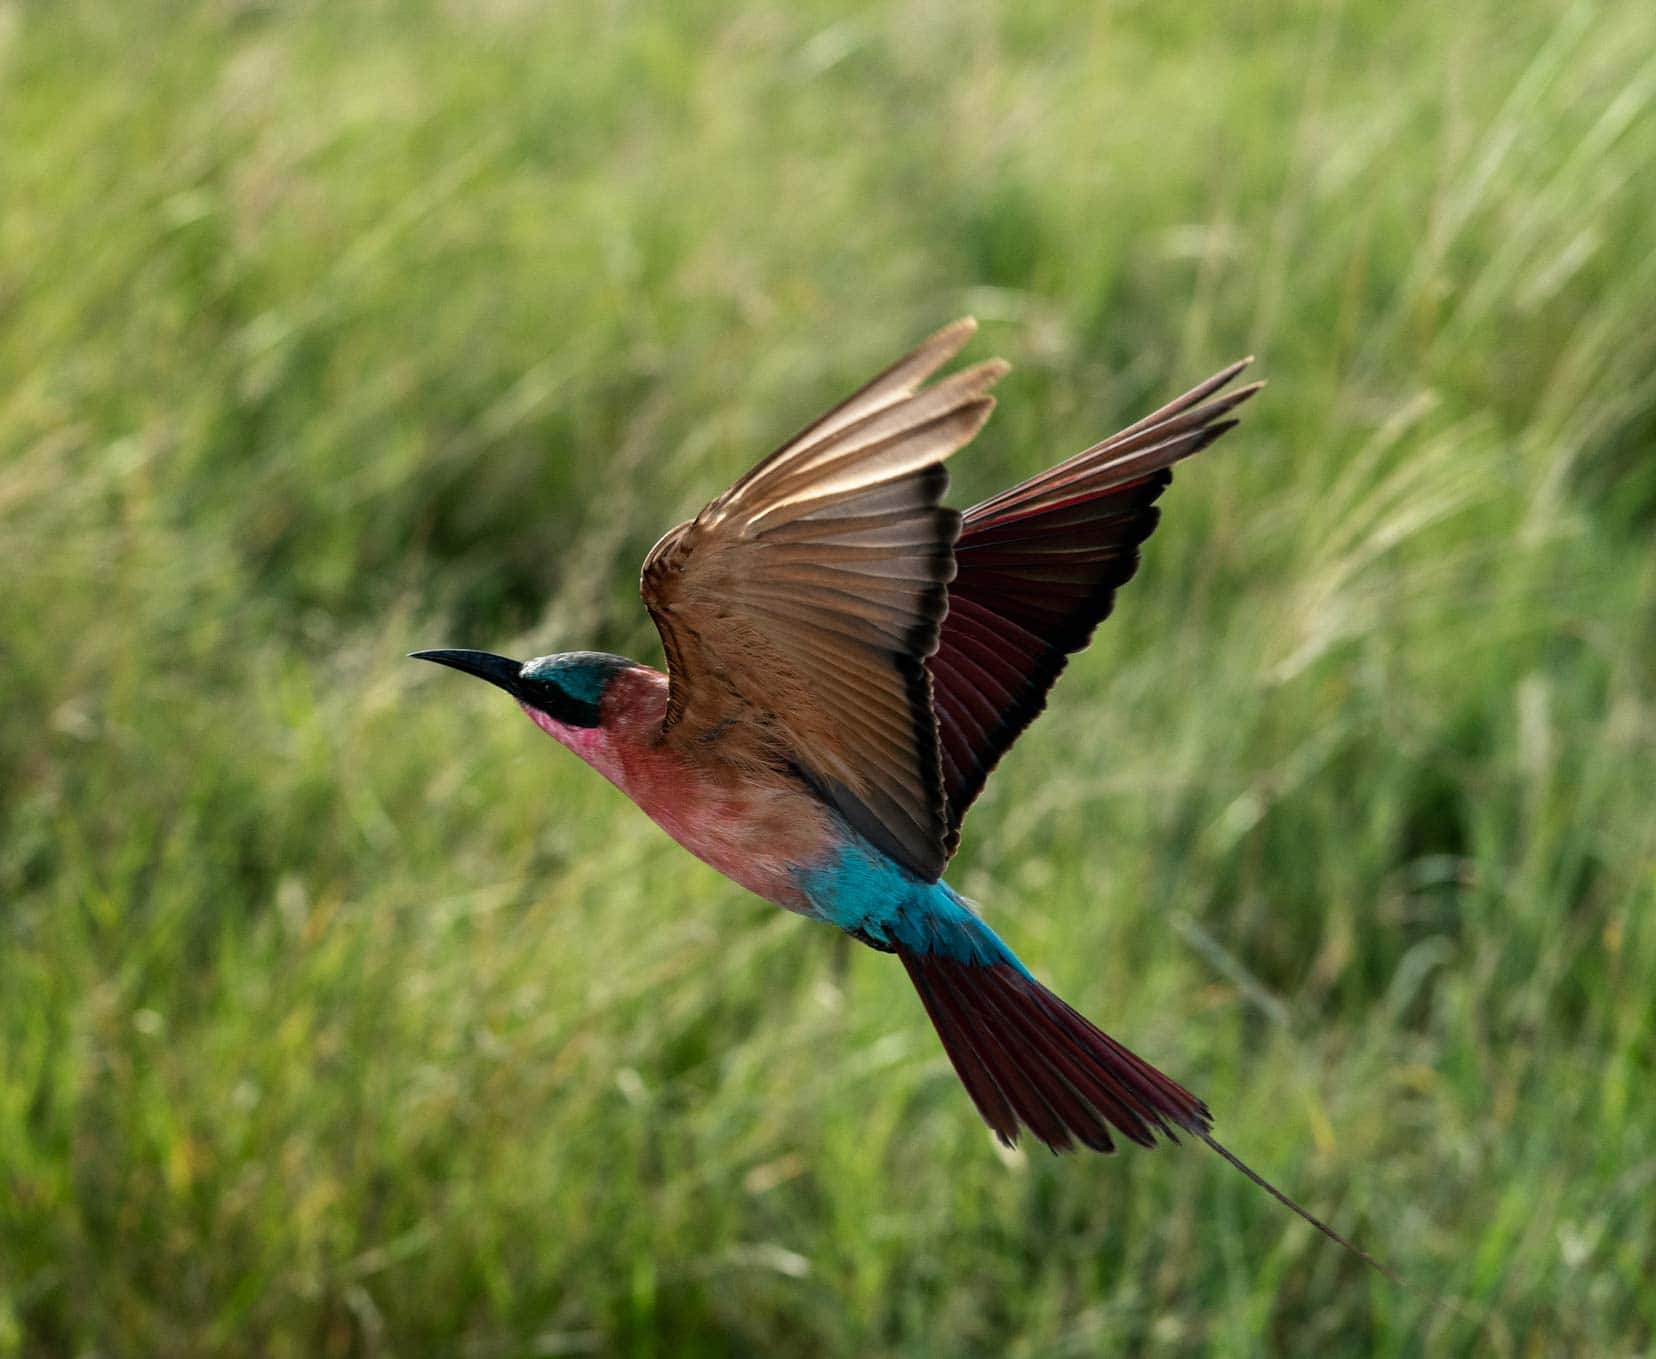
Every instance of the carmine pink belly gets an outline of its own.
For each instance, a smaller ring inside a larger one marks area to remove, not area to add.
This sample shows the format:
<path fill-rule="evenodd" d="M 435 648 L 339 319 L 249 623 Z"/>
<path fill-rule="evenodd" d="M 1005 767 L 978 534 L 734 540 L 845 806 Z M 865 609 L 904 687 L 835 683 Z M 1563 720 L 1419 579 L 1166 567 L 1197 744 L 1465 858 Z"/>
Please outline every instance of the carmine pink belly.
<path fill-rule="evenodd" d="M 809 909 L 795 879 L 797 869 L 820 860 L 830 847 L 830 833 L 826 816 L 808 798 L 745 793 L 716 795 L 672 806 L 638 799 L 643 810 L 674 839 L 696 857 L 756 895 L 791 910 L 804 912 Z"/>

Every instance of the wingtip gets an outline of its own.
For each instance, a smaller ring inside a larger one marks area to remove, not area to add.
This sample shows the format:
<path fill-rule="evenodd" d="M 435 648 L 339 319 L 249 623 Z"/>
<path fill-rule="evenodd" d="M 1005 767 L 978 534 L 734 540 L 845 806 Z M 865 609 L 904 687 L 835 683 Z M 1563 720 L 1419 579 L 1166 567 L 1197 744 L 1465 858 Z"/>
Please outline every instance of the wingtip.
<path fill-rule="evenodd" d="M 1213 402 L 1210 408 L 1215 416 L 1234 410 L 1252 398 L 1267 385 L 1265 379 L 1258 379 L 1228 391 L 1223 390 L 1254 361 L 1251 355 L 1235 362 L 1217 374 L 1198 389 L 1203 399 L 1222 393 Z"/>
<path fill-rule="evenodd" d="M 1012 366 L 1007 360 L 999 357 L 992 357 L 948 375 L 945 381 L 957 385 L 962 391 L 977 392 L 986 392 L 1010 373 Z"/>
<path fill-rule="evenodd" d="M 919 347 L 923 350 L 943 349 L 951 357 L 962 348 L 975 335 L 979 324 L 974 316 L 966 315 L 947 324 L 936 331 Z"/>

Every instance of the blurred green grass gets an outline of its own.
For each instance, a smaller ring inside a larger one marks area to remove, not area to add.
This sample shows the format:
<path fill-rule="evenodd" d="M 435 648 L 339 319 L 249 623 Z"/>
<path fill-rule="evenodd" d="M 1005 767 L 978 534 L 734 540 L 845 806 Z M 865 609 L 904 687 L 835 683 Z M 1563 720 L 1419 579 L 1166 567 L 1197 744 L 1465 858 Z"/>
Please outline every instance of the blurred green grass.
<path fill-rule="evenodd" d="M 1120 4 L 674 5 L 150 3 L 0 4 L 0 1354 L 537 1355 L 1642 1354 L 1652 1344 L 1656 841 L 1656 460 L 1656 21 L 1643 5 Z M 960 504 L 1072 451 L 1247 349 L 1272 384 L 1240 432 L 1179 478 L 1139 579 L 974 813 L 954 880 L 1061 993 L 1210 1101 L 1225 1141 L 1416 1282 L 1410 1294 L 1373 1279 L 1213 1158 L 1190 1149 L 1089 1160 L 996 1154 L 891 961 L 768 910 L 702 869 L 492 696 L 401 660 L 414 645 L 658 652 L 635 597 L 636 564 L 659 530 L 929 327 L 969 309 L 1016 369 L 990 429 L 955 465 Z"/>

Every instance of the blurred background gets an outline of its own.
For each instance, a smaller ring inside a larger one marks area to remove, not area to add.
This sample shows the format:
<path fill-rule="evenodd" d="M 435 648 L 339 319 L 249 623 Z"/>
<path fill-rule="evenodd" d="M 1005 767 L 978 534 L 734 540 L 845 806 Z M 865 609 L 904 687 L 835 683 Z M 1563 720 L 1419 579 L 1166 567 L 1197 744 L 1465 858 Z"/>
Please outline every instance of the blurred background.
<path fill-rule="evenodd" d="M 1656 787 L 1656 13 L 1644 4 L 1272 2 L 1238 6 L 901 0 L 894 4 L 9 2 L 0 24 L 0 1355 L 903 1356 L 1641 1354 L 1653 1343 L 1656 1170 Z M 932 327 L 968 311 L 984 322 L 969 356 L 1012 359 L 997 418 L 954 466 L 959 505 L 1077 450 L 1247 351 L 1271 384 L 1238 432 L 1178 475 L 1139 579 L 975 808 L 952 879 L 1060 993 L 1211 1103 L 1224 1141 L 1415 1284 L 1407 1293 L 1370 1274 L 1199 1147 L 1087 1159 L 996 1151 L 893 962 L 766 907 L 695 863 L 490 690 L 402 659 L 414 647 L 660 652 L 636 596 L 637 564 L 658 533 Z"/>

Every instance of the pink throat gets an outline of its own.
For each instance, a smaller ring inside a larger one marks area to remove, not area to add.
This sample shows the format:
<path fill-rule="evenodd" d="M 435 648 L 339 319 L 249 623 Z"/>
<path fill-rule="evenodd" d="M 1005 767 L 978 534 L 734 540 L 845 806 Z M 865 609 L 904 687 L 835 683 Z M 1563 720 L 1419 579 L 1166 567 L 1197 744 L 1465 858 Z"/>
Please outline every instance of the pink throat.
<path fill-rule="evenodd" d="M 693 760 L 661 737 L 669 687 L 666 675 L 642 665 L 616 674 L 602 700 L 600 725 L 589 728 L 569 726 L 528 705 L 520 705 L 536 725 L 608 779 L 675 840 L 701 860 L 768 901 L 796 910 L 806 909 L 794 873 L 830 849 L 833 835 L 826 812 L 794 780 L 766 777 L 750 768 L 740 773 L 718 758 Z"/>
<path fill-rule="evenodd" d="M 635 782 L 642 775 L 667 707 L 667 676 L 648 667 L 638 666 L 616 674 L 602 700 L 600 725 L 588 728 L 567 725 L 525 703 L 519 705 L 535 724 L 606 777 L 636 801 L 640 801 Z"/>

